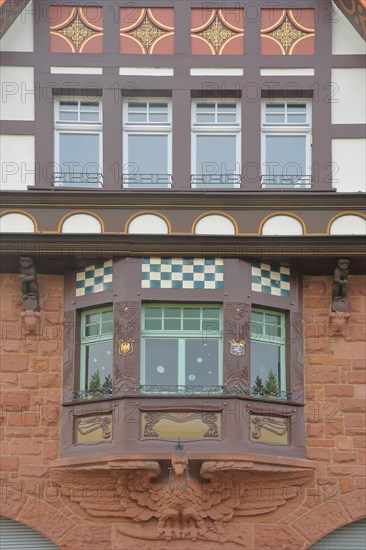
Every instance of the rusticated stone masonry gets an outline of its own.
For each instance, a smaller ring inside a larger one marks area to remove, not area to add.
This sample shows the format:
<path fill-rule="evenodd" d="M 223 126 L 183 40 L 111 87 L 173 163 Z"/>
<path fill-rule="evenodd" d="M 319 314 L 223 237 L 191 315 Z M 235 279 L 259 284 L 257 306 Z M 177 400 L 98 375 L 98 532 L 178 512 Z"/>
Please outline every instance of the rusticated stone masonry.
<path fill-rule="evenodd" d="M 304 277 L 305 369 L 307 458 L 317 462 L 315 484 L 290 500 L 285 516 L 281 509 L 259 516 L 248 516 L 242 520 L 245 544 L 240 547 L 232 542 L 206 542 L 151 540 L 144 543 L 125 537 L 120 523 L 96 518 L 94 523 L 80 516 L 50 481 L 49 463 L 59 456 L 61 391 L 62 383 L 62 328 L 63 280 L 61 276 L 38 276 L 41 304 L 40 325 L 35 333 L 24 333 L 21 319 L 21 295 L 18 275 L 3 275 L 1 279 L 1 469 L 2 495 L 0 501 L 2 514 L 25 524 L 42 533 L 63 550 L 85 549 L 92 550 L 131 550 L 139 549 L 182 550 L 187 548 L 233 550 L 276 550 L 280 548 L 303 550 L 331 531 L 365 516 L 365 401 L 365 316 L 366 304 L 365 277 L 349 276 L 348 304 L 350 316 L 343 334 L 329 332 L 329 318 L 332 293 L 332 277 Z"/>

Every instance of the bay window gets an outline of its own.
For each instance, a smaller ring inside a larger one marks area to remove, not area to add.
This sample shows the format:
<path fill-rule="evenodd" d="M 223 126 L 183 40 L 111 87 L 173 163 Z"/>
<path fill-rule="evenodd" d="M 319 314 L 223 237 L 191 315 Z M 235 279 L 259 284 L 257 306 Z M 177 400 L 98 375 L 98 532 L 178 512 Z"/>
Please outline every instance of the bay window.
<path fill-rule="evenodd" d="M 142 319 L 142 348 L 141 381 L 145 393 L 204 393 L 217 391 L 222 384 L 222 318 L 221 307 L 214 305 L 188 305 L 168 304 L 158 305 L 144 305 Z"/>

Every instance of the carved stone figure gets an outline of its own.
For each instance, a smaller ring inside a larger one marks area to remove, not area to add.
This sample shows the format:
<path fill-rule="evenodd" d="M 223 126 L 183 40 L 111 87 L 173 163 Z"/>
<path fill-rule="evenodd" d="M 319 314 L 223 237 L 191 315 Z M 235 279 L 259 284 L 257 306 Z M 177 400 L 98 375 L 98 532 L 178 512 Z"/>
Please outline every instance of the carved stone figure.
<path fill-rule="evenodd" d="M 334 272 L 333 288 L 332 303 L 332 311 L 345 311 L 347 306 L 346 305 L 346 296 L 347 298 L 349 268 L 350 262 L 348 259 L 341 258 L 337 260 L 337 265 Z"/>
<path fill-rule="evenodd" d="M 33 259 L 29 256 L 21 256 L 19 260 L 20 260 L 20 271 L 21 289 L 23 297 L 23 309 L 28 310 L 39 311 L 39 294 L 36 271 Z"/>
<path fill-rule="evenodd" d="M 190 549 L 193 541 L 199 541 L 202 548 L 216 548 L 217 544 L 229 543 L 232 549 L 249 549 L 243 524 L 237 522 L 248 516 L 252 517 L 270 513 L 286 505 L 287 499 L 291 510 L 291 503 L 298 495 L 299 487 L 313 482 L 313 469 L 285 465 L 262 463 L 255 464 L 249 460 L 233 460 L 193 462 L 187 479 L 188 456 L 184 453 L 177 452 L 172 455 L 170 477 L 164 464 L 147 460 L 112 460 L 102 463 L 55 469 L 52 473 L 53 482 L 61 486 L 62 495 L 68 499 L 67 505 L 77 514 L 89 521 L 104 521 L 118 523 L 116 535 L 121 538 L 121 547 L 125 547 L 126 538 L 138 540 L 134 547 L 140 547 L 141 541 L 168 541 L 182 549 Z M 97 497 L 93 490 L 103 491 L 103 499 Z M 252 490 L 256 496 L 253 501 Z"/>

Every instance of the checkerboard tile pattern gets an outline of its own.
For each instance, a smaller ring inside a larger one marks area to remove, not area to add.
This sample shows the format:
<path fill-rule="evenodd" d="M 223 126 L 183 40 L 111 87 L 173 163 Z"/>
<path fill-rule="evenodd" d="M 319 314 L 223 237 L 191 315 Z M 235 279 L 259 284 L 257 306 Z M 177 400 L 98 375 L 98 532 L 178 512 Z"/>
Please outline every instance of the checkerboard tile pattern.
<path fill-rule="evenodd" d="M 142 258 L 142 280 L 141 284 L 142 288 L 162 288 L 185 289 L 224 289 L 224 264 L 222 259 L 214 258 L 210 259 L 200 258 L 170 258 L 150 257 L 148 258 Z"/>
<path fill-rule="evenodd" d="M 92 265 L 80 270 L 76 274 L 76 296 L 82 296 L 112 289 L 113 271 L 113 260 L 109 260 L 93 265 Z"/>
<path fill-rule="evenodd" d="M 252 291 L 284 297 L 290 297 L 290 268 L 278 265 L 272 265 L 258 262 L 252 264 L 252 283 L 251 285 Z"/>

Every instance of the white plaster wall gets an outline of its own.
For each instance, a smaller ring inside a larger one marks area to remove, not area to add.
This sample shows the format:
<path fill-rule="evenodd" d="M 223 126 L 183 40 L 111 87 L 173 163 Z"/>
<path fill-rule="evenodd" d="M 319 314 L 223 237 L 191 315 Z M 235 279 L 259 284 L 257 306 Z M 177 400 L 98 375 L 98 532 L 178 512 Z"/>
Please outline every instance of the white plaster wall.
<path fill-rule="evenodd" d="M 62 226 L 61 232 L 64 233 L 91 234 L 98 233 L 102 233 L 101 226 L 99 220 L 92 216 L 87 214 L 74 214 L 67 218 L 64 222 Z"/>
<path fill-rule="evenodd" d="M 349 54 L 365 54 L 365 43 L 362 38 L 335 4 L 333 2 L 332 25 L 332 53 L 336 55 Z"/>
<path fill-rule="evenodd" d="M 169 232 L 167 223 L 160 217 L 156 215 L 150 214 L 144 214 L 134 218 L 131 222 L 128 227 L 128 233 L 133 234 L 166 234 Z"/>
<path fill-rule="evenodd" d="M 5 52 L 9 51 L 30 52 L 34 51 L 34 42 L 33 29 L 34 21 L 33 0 L 26 6 L 22 11 L 5 34 L 0 41 L 0 50 Z"/>
<path fill-rule="evenodd" d="M 333 170 L 336 170 L 333 176 L 333 187 L 340 192 L 366 192 L 366 164 L 365 159 L 366 143 L 366 139 L 332 139 L 332 154 Z"/>
<path fill-rule="evenodd" d="M 2 66 L 0 70 L 1 102 L 1 113 L 0 111 L 1 120 L 34 120 L 34 71 L 33 67 L 24 67 Z"/>
<path fill-rule="evenodd" d="M 365 93 L 366 75 L 366 70 L 361 68 L 336 68 L 332 70 L 332 77 L 333 89 L 328 91 L 333 95 L 330 97 L 332 110 L 332 124 L 362 124 L 366 123 L 366 97 Z"/>
<path fill-rule="evenodd" d="M 330 235 L 366 235 L 366 220 L 359 216 L 351 215 L 346 215 L 338 218 L 333 222 L 330 228 Z"/>
<path fill-rule="evenodd" d="M 232 221 L 227 218 L 223 216 L 217 215 L 209 215 L 200 219 L 197 223 L 195 227 L 195 233 L 202 235 L 235 235 L 235 227 Z"/>
<path fill-rule="evenodd" d="M 293 217 L 282 215 L 272 217 L 265 222 L 262 228 L 262 235 L 302 235 L 303 231 L 301 223 Z"/>
<path fill-rule="evenodd" d="M 35 230 L 34 223 L 29 217 L 22 214 L 16 213 L 11 213 L 3 215 L 0 219 L 0 233 L 34 233 Z"/>
<path fill-rule="evenodd" d="M 2 135 L 0 138 L 0 153 L 1 163 L 0 186 L 1 190 L 26 190 L 27 186 L 34 185 L 35 181 L 35 149 L 34 136 L 10 135 Z"/>

